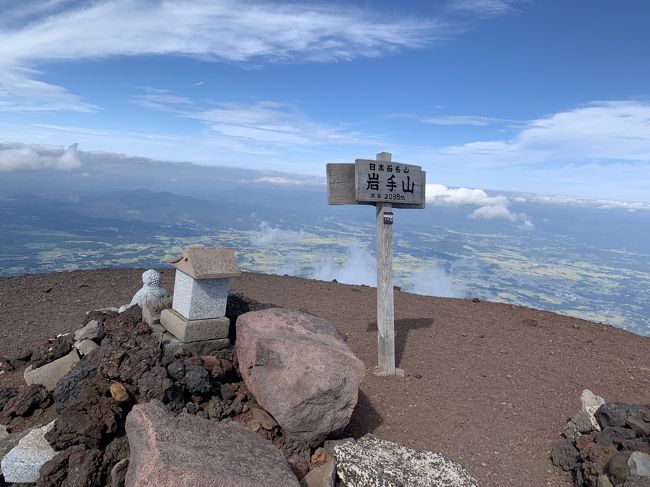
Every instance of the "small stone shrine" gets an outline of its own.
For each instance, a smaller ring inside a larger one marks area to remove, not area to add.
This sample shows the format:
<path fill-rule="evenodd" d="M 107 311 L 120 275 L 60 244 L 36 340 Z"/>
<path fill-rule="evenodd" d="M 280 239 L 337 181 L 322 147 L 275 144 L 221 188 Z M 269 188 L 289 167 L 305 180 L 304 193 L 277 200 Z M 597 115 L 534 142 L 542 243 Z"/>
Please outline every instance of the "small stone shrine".
<path fill-rule="evenodd" d="M 237 265 L 233 248 L 187 248 L 177 260 L 170 262 L 176 269 L 172 308 L 162 310 L 160 318 L 160 323 L 164 329 L 182 343 L 211 342 L 228 345 L 229 319 L 225 317 L 229 286 L 229 279 L 237 276 L 241 273 Z"/>

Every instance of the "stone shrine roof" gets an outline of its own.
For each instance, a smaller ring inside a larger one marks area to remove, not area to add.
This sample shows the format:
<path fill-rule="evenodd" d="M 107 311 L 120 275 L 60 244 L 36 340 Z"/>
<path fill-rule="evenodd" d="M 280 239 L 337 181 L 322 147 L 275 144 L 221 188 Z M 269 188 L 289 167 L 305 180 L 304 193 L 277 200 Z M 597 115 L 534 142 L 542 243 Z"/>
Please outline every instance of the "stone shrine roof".
<path fill-rule="evenodd" d="M 191 247 L 186 249 L 182 252 L 181 256 L 171 262 L 172 265 L 189 276 L 194 279 L 217 279 L 235 277 L 242 274 L 237 264 L 233 248 L 205 248 Z"/>

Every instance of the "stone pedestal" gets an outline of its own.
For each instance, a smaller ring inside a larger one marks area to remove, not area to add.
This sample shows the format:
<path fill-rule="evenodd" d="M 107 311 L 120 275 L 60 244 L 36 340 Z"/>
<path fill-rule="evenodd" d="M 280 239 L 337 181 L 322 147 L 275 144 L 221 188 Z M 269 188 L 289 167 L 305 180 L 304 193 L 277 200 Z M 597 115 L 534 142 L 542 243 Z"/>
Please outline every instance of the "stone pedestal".
<path fill-rule="evenodd" d="M 211 340 L 228 338 L 230 320 L 226 317 L 204 319 L 188 320 L 173 309 L 166 309 L 161 312 L 160 323 L 164 328 L 182 342 L 192 342 L 204 340 Z"/>
<path fill-rule="evenodd" d="M 163 363 L 167 364 L 173 361 L 179 349 L 185 349 L 197 356 L 212 355 L 231 346 L 228 338 L 208 340 L 204 340 L 192 342 L 183 342 L 179 340 L 165 329 L 162 325 L 158 324 L 150 325 L 154 334 L 161 344 L 163 356 Z"/>

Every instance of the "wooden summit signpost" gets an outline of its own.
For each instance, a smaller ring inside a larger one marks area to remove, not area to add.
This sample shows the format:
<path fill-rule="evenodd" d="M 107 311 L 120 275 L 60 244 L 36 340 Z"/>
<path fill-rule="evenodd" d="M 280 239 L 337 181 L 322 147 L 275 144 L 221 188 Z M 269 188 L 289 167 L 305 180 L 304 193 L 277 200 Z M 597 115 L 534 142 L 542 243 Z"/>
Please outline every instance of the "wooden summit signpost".
<path fill-rule="evenodd" d="M 357 159 L 354 164 L 327 164 L 328 205 L 353 204 L 376 205 L 377 285 L 378 366 L 375 372 L 380 375 L 395 375 L 398 371 L 395 366 L 394 321 L 394 302 L 392 278 L 392 240 L 393 208 L 425 208 L 426 173 L 418 166 L 392 162 L 390 153 L 380 152 L 375 160 Z"/>

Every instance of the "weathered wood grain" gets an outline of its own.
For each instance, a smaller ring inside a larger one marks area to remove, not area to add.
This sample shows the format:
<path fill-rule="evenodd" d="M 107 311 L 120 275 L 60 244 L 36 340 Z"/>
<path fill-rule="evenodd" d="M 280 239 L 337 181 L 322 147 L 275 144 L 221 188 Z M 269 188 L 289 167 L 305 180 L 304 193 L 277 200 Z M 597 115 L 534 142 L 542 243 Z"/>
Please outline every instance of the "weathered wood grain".
<path fill-rule="evenodd" d="M 356 159 L 355 164 L 355 201 L 370 202 L 379 202 L 405 205 L 413 205 L 418 206 L 423 204 L 424 200 L 423 172 L 420 166 L 387 161 Z"/>
<path fill-rule="evenodd" d="M 328 204 L 333 205 L 355 204 L 374 205 L 374 202 L 360 202 L 356 200 L 355 193 L 355 164 L 351 163 L 330 163 L 326 165 L 327 183 Z M 406 209 L 421 209 L 425 208 L 426 171 L 422 171 L 422 183 L 420 189 L 421 196 L 420 198 L 421 204 L 406 204 L 394 202 L 392 204 L 393 208 Z"/>
<path fill-rule="evenodd" d="M 384 212 L 392 212 L 392 205 L 388 203 L 376 203 L 376 235 L 377 257 L 377 316 L 378 338 L 378 368 L 380 373 L 388 375 L 395 375 L 394 299 L 394 293 L 392 281 L 392 248 L 393 224 L 384 224 Z M 387 153 L 377 154 L 378 161 L 391 162 L 391 154 Z"/>

